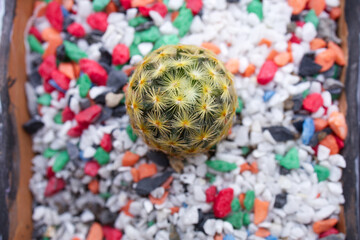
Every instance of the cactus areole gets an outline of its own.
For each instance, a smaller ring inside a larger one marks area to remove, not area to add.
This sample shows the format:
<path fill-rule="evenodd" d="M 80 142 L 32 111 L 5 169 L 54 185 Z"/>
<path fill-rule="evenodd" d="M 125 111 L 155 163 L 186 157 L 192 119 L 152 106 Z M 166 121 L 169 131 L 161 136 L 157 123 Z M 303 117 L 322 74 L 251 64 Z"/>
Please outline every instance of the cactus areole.
<path fill-rule="evenodd" d="M 126 96 L 126 105 L 131 124 L 136 134 L 142 137 L 149 146 L 173 156 L 182 156 L 207 151 L 227 135 L 232 125 L 236 108 L 237 98 L 233 82 L 232 76 L 214 54 L 208 50 L 194 46 L 184 45 L 169 45 L 158 49 L 149 54 L 137 68 L 130 81 Z"/>

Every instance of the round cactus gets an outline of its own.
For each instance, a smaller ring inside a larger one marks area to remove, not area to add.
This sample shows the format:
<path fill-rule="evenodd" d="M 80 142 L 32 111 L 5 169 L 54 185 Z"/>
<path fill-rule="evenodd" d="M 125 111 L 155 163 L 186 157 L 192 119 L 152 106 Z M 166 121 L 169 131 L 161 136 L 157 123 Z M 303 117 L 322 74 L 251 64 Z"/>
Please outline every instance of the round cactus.
<path fill-rule="evenodd" d="M 236 108 L 237 99 L 231 74 L 226 69 L 213 53 L 208 50 L 194 46 L 182 45 L 170 45 L 158 49 L 148 55 L 135 71 L 130 81 L 126 96 L 126 107 L 130 118 L 130 122 L 135 132 L 151 147 L 174 156 L 197 153 L 206 151 L 226 136 L 232 124 Z"/>

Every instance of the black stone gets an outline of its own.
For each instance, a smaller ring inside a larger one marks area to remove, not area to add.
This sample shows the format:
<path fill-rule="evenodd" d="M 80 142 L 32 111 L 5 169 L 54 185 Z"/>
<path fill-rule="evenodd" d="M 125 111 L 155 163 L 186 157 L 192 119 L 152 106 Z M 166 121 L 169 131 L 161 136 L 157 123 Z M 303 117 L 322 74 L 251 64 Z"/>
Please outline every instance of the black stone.
<path fill-rule="evenodd" d="M 302 16 L 300 15 L 292 15 L 291 18 L 292 23 L 293 22 L 300 21 L 302 20 Z"/>
<path fill-rule="evenodd" d="M 105 97 L 108 92 L 104 92 L 95 97 L 94 101 L 98 104 L 106 105 L 105 104 Z"/>
<path fill-rule="evenodd" d="M 59 46 L 56 49 L 56 56 L 57 60 L 61 61 L 62 62 L 68 61 L 69 60 L 65 52 L 65 47 L 63 44 Z"/>
<path fill-rule="evenodd" d="M 37 70 L 33 70 L 28 76 L 28 81 L 35 89 L 38 86 L 42 85 L 42 80 L 40 75 Z"/>
<path fill-rule="evenodd" d="M 95 43 L 101 42 L 101 40 L 102 36 L 97 34 L 97 32 L 93 32 L 95 31 L 92 32 L 89 34 L 85 36 L 85 40 L 87 41 L 89 45 L 91 45 Z"/>
<path fill-rule="evenodd" d="M 273 126 L 271 127 L 263 128 L 263 131 L 268 130 L 271 134 L 275 141 L 279 142 L 291 140 L 295 139 L 295 134 L 288 129 L 284 127 L 280 126 Z"/>
<path fill-rule="evenodd" d="M 321 238 L 321 240 L 341 240 L 345 239 L 344 234 L 342 233 L 338 233 L 340 234 L 334 234 Z"/>
<path fill-rule="evenodd" d="M 336 94 L 341 94 L 342 90 L 343 90 L 344 86 L 340 81 L 333 79 L 329 78 L 331 79 L 326 79 L 326 80 L 323 85 L 323 88 L 328 91 L 332 94 L 338 95 Z"/>
<path fill-rule="evenodd" d="M 43 235 L 44 235 L 48 227 L 47 226 L 47 225 L 41 222 L 34 222 L 33 225 L 34 223 L 32 234 L 32 239 L 43 239 Z"/>
<path fill-rule="evenodd" d="M 135 31 L 143 31 L 148 29 L 153 26 L 154 26 L 154 22 L 153 21 L 150 21 L 146 22 L 137 26 L 136 28 L 135 26 Z"/>
<path fill-rule="evenodd" d="M 319 132 L 315 132 L 311 138 L 309 144 L 309 146 L 314 147 L 318 145 L 319 141 Z"/>
<path fill-rule="evenodd" d="M 296 112 L 300 111 L 302 107 L 303 99 L 302 95 L 297 95 L 293 97 L 292 100 L 294 104 L 292 108 L 292 110 Z"/>
<path fill-rule="evenodd" d="M 75 160 L 77 159 L 79 155 L 79 151 L 78 147 L 74 144 L 70 142 L 68 142 L 66 147 L 67 149 L 68 155 L 69 153 L 70 160 Z"/>
<path fill-rule="evenodd" d="M 295 32 L 297 26 L 295 22 L 290 22 L 287 26 L 287 33 L 291 33 Z"/>
<path fill-rule="evenodd" d="M 303 124 L 304 120 L 302 119 L 298 119 L 293 122 L 293 126 L 295 127 L 297 131 L 301 133 L 303 129 Z"/>
<path fill-rule="evenodd" d="M 38 68 L 43 61 L 42 56 L 41 54 L 35 53 L 31 53 L 30 59 L 31 68 L 36 69 Z"/>
<path fill-rule="evenodd" d="M 113 110 L 112 109 L 105 106 L 104 107 L 103 105 L 102 110 L 100 117 L 96 120 L 96 123 L 100 123 L 107 120 L 112 116 L 113 112 Z"/>
<path fill-rule="evenodd" d="M 122 71 L 116 70 L 111 70 L 108 76 L 107 85 L 107 86 L 111 88 L 111 91 L 115 93 L 119 93 L 123 87 L 127 84 L 128 80 L 128 76 Z"/>
<path fill-rule="evenodd" d="M 204 233 L 204 229 L 203 227 L 205 223 L 208 219 L 215 219 L 215 217 L 213 213 L 204 213 L 199 209 L 198 208 L 199 216 L 199 221 L 195 226 L 195 230 L 198 231 L 203 231 Z"/>
<path fill-rule="evenodd" d="M 30 134 L 34 134 L 35 133 L 39 130 L 44 126 L 44 124 L 41 120 L 35 119 L 30 119 L 30 120 L 23 124 L 23 127 L 26 132 Z"/>
<path fill-rule="evenodd" d="M 167 167 L 169 166 L 169 160 L 166 154 L 160 151 L 150 150 L 147 153 L 147 157 L 153 162 L 160 166 Z"/>
<path fill-rule="evenodd" d="M 280 167 L 280 175 L 286 175 L 290 173 L 292 171 L 281 166 Z"/>
<path fill-rule="evenodd" d="M 305 54 L 301 61 L 299 69 L 299 75 L 302 76 L 311 76 L 315 75 L 319 73 L 322 67 L 321 65 L 316 64 L 314 60 L 311 56 Z"/>
<path fill-rule="evenodd" d="M 91 105 L 91 103 L 89 99 L 87 98 L 81 98 L 79 102 L 80 106 L 82 110 L 89 108 Z"/>
<path fill-rule="evenodd" d="M 63 26 L 64 31 L 66 31 L 67 27 L 73 23 L 74 23 L 74 20 L 72 18 L 68 17 L 64 19 Z"/>
<path fill-rule="evenodd" d="M 336 32 L 337 30 L 336 22 L 333 20 L 329 18 L 319 18 L 319 22 L 317 30 L 317 37 L 320 38 L 324 39 L 327 42 L 332 41 L 340 45 L 341 41 L 338 37 Z"/>
<path fill-rule="evenodd" d="M 112 115 L 114 117 L 121 117 L 125 115 L 126 113 L 126 107 L 125 105 L 121 105 L 115 108 L 113 108 Z"/>
<path fill-rule="evenodd" d="M 236 3 L 240 2 L 240 0 L 225 0 L 229 3 Z"/>
<path fill-rule="evenodd" d="M 167 171 L 162 174 L 156 177 L 150 178 L 152 177 L 145 178 L 139 181 L 137 184 L 135 189 L 136 193 L 142 196 L 146 196 L 150 194 L 151 191 L 160 186 L 171 176 L 172 172 L 171 171 Z"/>
<path fill-rule="evenodd" d="M 101 56 L 99 61 L 100 63 L 104 63 L 110 66 L 112 63 L 112 56 L 105 48 L 101 47 L 100 50 Z"/>
<path fill-rule="evenodd" d="M 285 193 L 280 193 L 282 194 L 277 194 L 275 198 L 275 200 L 274 207 L 277 208 L 283 208 L 283 207 L 287 202 L 287 194 Z"/>
<path fill-rule="evenodd" d="M 118 215 L 118 213 L 114 213 L 108 210 L 108 209 L 104 209 L 97 215 L 99 216 L 96 216 L 98 221 L 103 225 L 112 225 L 115 221 Z"/>
<path fill-rule="evenodd" d="M 99 62 L 100 65 L 105 69 L 107 73 L 109 73 L 111 69 L 111 66 L 104 62 Z"/>
<path fill-rule="evenodd" d="M 65 40 L 66 40 L 75 44 L 77 43 L 77 38 L 74 36 L 68 33 L 65 33 L 64 41 Z"/>

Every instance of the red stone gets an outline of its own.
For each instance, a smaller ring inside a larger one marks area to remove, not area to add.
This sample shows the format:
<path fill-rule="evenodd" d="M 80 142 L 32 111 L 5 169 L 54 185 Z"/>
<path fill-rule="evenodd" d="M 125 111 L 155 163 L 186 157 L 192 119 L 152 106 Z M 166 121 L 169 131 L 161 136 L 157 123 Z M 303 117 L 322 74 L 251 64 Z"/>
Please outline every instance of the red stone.
<path fill-rule="evenodd" d="M 102 109 L 101 107 L 97 105 L 94 105 L 82 111 L 75 116 L 76 121 L 82 126 L 87 126 L 90 124 L 100 116 Z"/>
<path fill-rule="evenodd" d="M 276 64 L 273 61 L 269 60 L 265 62 L 261 68 L 257 78 L 258 83 L 262 85 L 265 85 L 272 81 L 276 73 L 278 68 Z"/>
<path fill-rule="evenodd" d="M 84 169 L 84 173 L 87 175 L 94 177 L 97 175 L 98 171 L 100 168 L 100 166 L 98 162 L 94 161 L 90 161 L 86 163 Z"/>
<path fill-rule="evenodd" d="M 330 229 L 320 234 L 319 236 L 320 240 L 321 238 L 325 238 L 326 237 L 334 234 L 338 234 L 339 232 L 337 229 L 333 228 Z"/>
<path fill-rule="evenodd" d="M 215 217 L 219 218 L 223 218 L 227 216 L 231 211 L 231 203 L 233 199 L 234 194 L 232 188 L 228 188 L 221 190 L 215 199 L 213 206 L 213 209 Z"/>
<path fill-rule="evenodd" d="M 104 226 L 102 227 L 103 233 L 104 235 L 106 240 L 121 240 L 122 236 L 122 232 L 120 230 L 113 228 L 109 226 Z"/>
<path fill-rule="evenodd" d="M 46 178 L 47 177 L 49 179 L 55 176 L 55 172 L 53 171 L 51 166 L 47 168 Z"/>
<path fill-rule="evenodd" d="M 39 42 L 43 42 L 43 40 L 41 34 L 38 30 L 38 29 L 33 26 L 32 26 L 29 31 L 29 35 L 30 34 L 34 35 Z"/>
<path fill-rule="evenodd" d="M 117 44 L 113 50 L 113 54 L 112 61 L 113 65 L 122 65 L 128 62 L 130 58 L 130 52 L 128 47 L 124 44 Z"/>
<path fill-rule="evenodd" d="M 213 186 L 211 186 L 205 191 L 206 197 L 206 202 L 208 202 L 209 203 L 214 201 L 216 197 L 217 189 L 216 187 L 212 185 Z"/>
<path fill-rule="evenodd" d="M 67 31 L 72 35 L 78 38 L 81 38 L 85 36 L 86 34 L 84 27 L 81 24 L 77 23 L 73 23 L 71 24 L 67 27 Z"/>
<path fill-rule="evenodd" d="M 52 78 L 60 88 L 64 90 L 68 90 L 69 89 L 70 79 L 64 74 L 56 69 L 52 72 L 51 76 Z"/>
<path fill-rule="evenodd" d="M 202 0 L 187 0 L 187 2 L 186 7 L 190 9 L 192 11 L 193 15 L 195 15 L 199 13 L 202 8 L 203 4 Z"/>
<path fill-rule="evenodd" d="M 296 21 L 296 26 L 301 27 L 303 27 L 305 24 L 305 22 L 301 21 Z"/>
<path fill-rule="evenodd" d="M 51 77 L 52 72 L 56 69 L 56 57 L 53 55 L 46 57 L 42 63 L 40 65 L 38 69 L 38 71 L 41 77 L 46 81 L 47 81 L 52 78 Z"/>
<path fill-rule="evenodd" d="M 109 134 L 104 134 L 104 135 L 100 143 L 100 145 L 105 151 L 110 152 L 112 149 L 112 142 L 111 135 Z"/>
<path fill-rule="evenodd" d="M 57 1 L 52 1 L 47 5 L 46 12 L 46 17 L 50 23 L 53 27 L 55 29 L 60 32 L 62 31 L 64 18 L 63 15 L 62 11 L 61 6 Z"/>
<path fill-rule="evenodd" d="M 165 17 L 168 12 L 167 8 L 165 4 L 161 2 L 159 2 L 155 4 L 151 7 L 152 8 L 149 10 L 154 11 L 158 12 L 162 17 Z"/>
<path fill-rule="evenodd" d="M 290 38 L 290 42 L 293 43 L 301 44 L 299 43 L 301 43 L 301 39 L 297 37 L 294 33 L 292 33 L 292 37 Z"/>
<path fill-rule="evenodd" d="M 130 8 L 131 8 L 131 0 L 120 0 L 120 2 L 123 8 L 126 10 Z"/>
<path fill-rule="evenodd" d="M 142 16 L 147 17 L 149 17 L 149 12 L 152 10 L 149 8 L 144 6 L 140 6 L 139 8 L 138 6 L 138 10 Z"/>
<path fill-rule="evenodd" d="M 65 188 L 65 181 L 63 179 L 59 178 L 57 178 L 53 176 L 53 177 L 50 178 L 46 187 L 44 195 L 46 196 L 44 197 L 48 197 L 53 195 Z"/>
<path fill-rule="evenodd" d="M 79 125 L 75 125 L 77 126 L 71 128 L 67 133 L 68 136 L 73 137 L 80 137 L 84 129 L 85 128 Z"/>
<path fill-rule="evenodd" d="M 89 24 L 92 29 L 98 30 L 104 32 L 105 32 L 108 26 L 107 19 L 107 14 L 103 12 L 98 12 L 96 13 L 90 14 L 87 19 L 87 23 Z"/>
<path fill-rule="evenodd" d="M 68 107 L 65 107 L 62 113 L 62 122 L 65 122 L 69 120 L 73 120 L 75 116 L 75 112 L 74 114 L 71 109 L 67 106 Z"/>
<path fill-rule="evenodd" d="M 334 135 L 336 142 L 340 150 L 344 148 L 344 141 L 336 135 Z"/>
<path fill-rule="evenodd" d="M 65 93 L 63 92 L 59 92 L 58 97 L 58 101 L 65 97 Z"/>
<path fill-rule="evenodd" d="M 45 92 L 50 93 L 56 89 L 51 85 L 50 86 L 49 80 L 44 80 L 43 85 Z"/>
<path fill-rule="evenodd" d="M 310 112 L 314 112 L 318 111 L 318 110 L 323 104 L 323 100 L 321 94 L 317 93 L 314 93 L 310 94 L 304 99 L 303 104 L 303 108 L 308 111 Z"/>
<path fill-rule="evenodd" d="M 107 82 L 108 75 L 106 71 L 98 62 L 88 59 L 81 59 L 79 62 L 80 67 L 81 71 L 82 71 L 88 75 L 92 82 L 96 84 L 101 86 L 105 86 Z"/>

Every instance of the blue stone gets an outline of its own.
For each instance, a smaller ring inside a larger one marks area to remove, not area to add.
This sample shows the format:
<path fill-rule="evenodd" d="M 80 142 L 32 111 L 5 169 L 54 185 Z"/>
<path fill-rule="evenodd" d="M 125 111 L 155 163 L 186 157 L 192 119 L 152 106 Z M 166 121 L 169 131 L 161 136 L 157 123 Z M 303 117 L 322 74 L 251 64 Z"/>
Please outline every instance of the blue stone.
<path fill-rule="evenodd" d="M 187 206 L 189 205 L 184 202 L 182 204 L 182 206 L 185 208 L 189 207 Z"/>
<path fill-rule="evenodd" d="M 303 129 L 301 137 L 302 141 L 303 144 L 307 145 L 309 144 L 311 139 L 315 132 L 315 127 L 314 122 L 312 118 L 306 118 L 303 123 Z"/>
<path fill-rule="evenodd" d="M 61 6 L 62 13 L 64 18 L 68 17 L 69 15 L 69 11 L 68 13 L 67 8 L 66 10 L 64 6 Z"/>
<path fill-rule="evenodd" d="M 271 235 L 265 238 L 267 240 L 278 240 L 278 238 L 274 236 Z"/>
<path fill-rule="evenodd" d="M 52 79 L 50 81 L 49 79 L 49 84 L 59 91 L 64 93 L 67 91 L 63 89 Z"/>
<path fill-rule="evenodd" d="M 264 103 L 265 102 L 266 102 L 270 100 L 275 93 L 275 91 L 266 91 L 263 96 Z"/>
<path fill-rule="evenodd" d="M 92 159 L 89 158 L 86 158 L 83 156 L 84 152 L 82 151 L 79 152 L 79 157 L 82 161 L 87 162 Z"/>
<path fill-rule="evenodd" d="M 234 236 L 230 234 L 228 234 L 224 236 L 223 240 L 235 240 Z"/>

